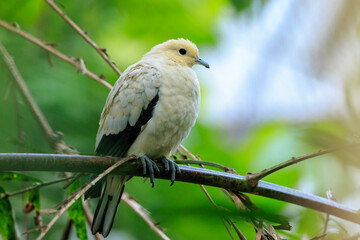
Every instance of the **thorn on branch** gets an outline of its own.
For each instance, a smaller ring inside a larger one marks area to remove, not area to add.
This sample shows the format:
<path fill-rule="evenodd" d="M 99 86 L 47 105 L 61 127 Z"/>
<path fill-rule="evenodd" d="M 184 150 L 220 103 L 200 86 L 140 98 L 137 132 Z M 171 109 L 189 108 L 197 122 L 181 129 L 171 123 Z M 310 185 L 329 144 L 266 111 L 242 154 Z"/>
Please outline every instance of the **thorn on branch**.
<path fill-rule="evenodd" d="M 54 0 L 54 2 L 62 8 L 65 9 L 66 8 L 65 5 L 64 5 L 58 1 Z"/>
<path fill-rule="evenodd" d="M 62 141 L 64 136 L 64 134 L 62 132 L 58 131 L 53 134 L 53 139 L 56 141 Z"/>
<path fill-rule="evenodd" d="M 78 63 L 79 62 L 80 65 L 79 65 L 77 70 L 78 72 L 81 71 L 83 75 L 84 74 L 88 71 L 87 70 L 85 65 L 85 61 L 81 58 L 77 58 L 75 59 Z"/>
<path fill-rule="evenodd" d="M 108 56 L 106 48 L 100 48 L 101 51 L 107 56 Z"/>
<path fill-rule="evenodd" d="M 55 42 L 45 42 L 45 44 L 54 48 L 58 48 L 59 44 Z"/>
<path fill-rule="evenodd" d="M 14 22 L 13 21 L 12 26 L 18 29 L 20 29 L 20 25 L 16 22 Z"/>

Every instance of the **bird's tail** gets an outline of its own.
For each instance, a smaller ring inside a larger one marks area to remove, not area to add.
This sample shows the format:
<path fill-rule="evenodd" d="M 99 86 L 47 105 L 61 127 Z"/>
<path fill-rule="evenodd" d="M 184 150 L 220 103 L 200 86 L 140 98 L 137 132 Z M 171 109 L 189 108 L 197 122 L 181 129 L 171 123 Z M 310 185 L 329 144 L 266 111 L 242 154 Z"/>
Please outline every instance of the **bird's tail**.
<path fill-rule="evenodd" d="M 98 203 L 94 216 L 92 225 L 91 230 L 93 234 L 100 233 L 105 237 L 108 235 L 112 227 L 113 223 L 117 210 L 124 188 L 127 178 L 126 176 L 108 175 L 106 180 L 103 184 L 99 202 Z"/>

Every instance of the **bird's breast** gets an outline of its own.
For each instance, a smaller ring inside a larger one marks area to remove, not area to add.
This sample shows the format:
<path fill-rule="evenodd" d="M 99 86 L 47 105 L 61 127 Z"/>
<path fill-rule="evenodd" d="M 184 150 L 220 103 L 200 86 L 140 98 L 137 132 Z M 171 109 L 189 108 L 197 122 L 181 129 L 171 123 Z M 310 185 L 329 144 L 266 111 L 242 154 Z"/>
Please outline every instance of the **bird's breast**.
<path fill-rule="evenodd" d="M 168 156 L 174 152 L 178 146 L 187 136 L 194 125 L 199 112 L 200 100 L 200 90 L 198 81 L 194 72 L 189 72 L 185 74 L 163 75 L 164 79 L 159 90 L 159 99 L 157 104 L 154 109 L 152 118 L 144 128 L 142 132 L 131 148 L 129 154 L 146 154 L 150 157 L 157 158 L 164 156 Z M 165 79 L 167 75 L 169 79 Z"/>

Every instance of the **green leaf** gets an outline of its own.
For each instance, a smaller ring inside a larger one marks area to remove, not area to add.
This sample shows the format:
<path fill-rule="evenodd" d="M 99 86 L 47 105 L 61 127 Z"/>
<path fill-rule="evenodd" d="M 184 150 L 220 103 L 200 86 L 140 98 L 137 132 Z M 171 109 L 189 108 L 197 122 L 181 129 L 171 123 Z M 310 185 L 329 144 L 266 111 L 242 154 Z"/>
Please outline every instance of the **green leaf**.
<path fill-rule="evenodd" d="M 85 216 L 84 212 L 81 198 L 80 197 L 68 210 L 68 218 L 73 221 L 73 223 L 75 227 L 77 236 L 79 240 L 87 239 L 87 232 L 86 227 Z M 80 188 L 80 183 L 79 179 L 73 183 L 69 186 L 68 191 L 69 195 L 74 192 L 78 189 Z"/>
<path fill-rule="evenodd" d="M 0 174 L 0 181 L 10 181 L 27 182 L 41 182 L 43 181 L 39 179 L 34 177 L 29 176 L 16 172 L 3 172 L 1 173 Z"/>
<path fill-rule="evenodd" d="M 0 220 L 1 218 L 0 225 L 0 234 L 2 238 L 2 239 L 7 240 L 17 239 L 16 234 L 14 223 L 14 219 L 13 218 L 11 205 L 7 197 L 0 199 Z M 1 186 L 0 188 L 0 194 L 6 193 L 5 192 L 5 191 Z"/>
<path fill-rule="evenodd" d="M 31 212 L 34 208 L 36 211 L 40 211 L 40 196 L 39 189 L 34 189 L 29 191 L 28 190 L 25 194 L 24 199 L 24 211 L 27 213 Z M 42 181 L 40 179 L 22 174 L 23 173 L 13 172 L 2 172 L 4 173 L 0 173 L 0 181 L 8 181 L 29 182 L 34 182 L 41 183 Z"/>
<path fill-rule="evenodd" d="M 39 212 L 40 210 L 40 196 L 39 189 L 34 189 L 25 193 L 24 200 L 24 210 L 26 213 L 30 212 L 34 209 Z"/>

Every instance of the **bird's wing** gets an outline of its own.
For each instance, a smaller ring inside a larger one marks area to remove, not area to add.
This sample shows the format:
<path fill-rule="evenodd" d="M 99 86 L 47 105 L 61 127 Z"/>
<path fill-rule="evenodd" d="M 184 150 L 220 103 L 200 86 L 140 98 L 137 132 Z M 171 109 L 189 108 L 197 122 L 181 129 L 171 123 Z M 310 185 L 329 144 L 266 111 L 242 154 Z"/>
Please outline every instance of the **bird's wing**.
<path fill-rule="evenodd" d="M 108 97 L 100 119 L 100 124 L 96 140 L 96 151 L 97 155 L 108 155 L 121 157 L 125 155 L 130 147 L 142 130 L 142 126 L 148 122 L 152 116 L 153 111 L 159 98 L 158 93 L 161 81 L 161 73 L 155 68 L 148 64 L 140 62 L 128 68 L 116 83 Z"/>

